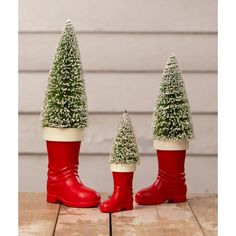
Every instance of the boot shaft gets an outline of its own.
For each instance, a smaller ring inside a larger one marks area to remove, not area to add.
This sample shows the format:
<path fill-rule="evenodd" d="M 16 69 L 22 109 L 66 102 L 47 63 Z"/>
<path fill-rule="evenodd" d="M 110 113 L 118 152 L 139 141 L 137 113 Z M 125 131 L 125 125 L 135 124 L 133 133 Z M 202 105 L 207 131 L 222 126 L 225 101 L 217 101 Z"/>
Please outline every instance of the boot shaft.
<path fill-rule="evenodd" d="M 157 150 L 158 166 L 159 166 L 158 171 L 158 179 L 163 183 L 170 188 L 174 189 L 177 188 L 181 188 L 185 189 L 186 187 L 185 170 L 184 166 L 185 164 L 185 160 L 186 150 L 171 151 Z"/>
<path fill-rule="evenodd" d="M 69 177 L 74 176 L 73 179 L 74 178 L 78 179 L 77 182 L 81 182 L 78 177 L 78 160 L 80 148 L 80 142 L 63 142 L 51 141 L 47 141 L 48 161 L 48 171 L 47 175 L 48 175 L 47 183 L 53 184 L 62 182 L 69 178 Z"/>
<path fill-rule="evenodd" d="M 182 173 L 186 172 L 185 171 L 184 164 L 185 166 L 185 160 L 186 150 L 171 151 L 169 150 L 156 150 L 157 157 L 158 161 L 158 168 L 163 171 L 175 174 Z"/>
<path fill-rule="evenodd" d="M 120 192 L 127 192 L 132 193 L 133 189 L 132 190 L 133 181 L 133 177 L 134 173 L 132 172 L 112 172 L 114 185 L 114 189 L 119 191 Z"/>
<path fill-rule="evenodd" d="M 78 165 L 78 161 L 80 149 L 81 142 L 80 141 L 76 142 L 65 142 L 51 141 L 47 141 L 46 144 L 47 144 L 48 160 L 48 169 L 51 170 L 57 170 L 62 169 L 69 166 Z"/>

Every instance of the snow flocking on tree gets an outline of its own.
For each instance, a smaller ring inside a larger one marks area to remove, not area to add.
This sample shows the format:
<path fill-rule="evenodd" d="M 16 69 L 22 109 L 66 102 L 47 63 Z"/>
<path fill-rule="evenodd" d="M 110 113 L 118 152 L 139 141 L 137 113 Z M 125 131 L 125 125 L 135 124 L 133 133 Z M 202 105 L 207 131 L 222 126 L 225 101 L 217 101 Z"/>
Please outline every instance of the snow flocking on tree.
<path fill-rule="evenodd" d="M 49 79 L 45 97 L 41 114 L 41 123 L 43 127 L 64 128 L 82 128 L 87 127 L 87 100 L 83 75 L 83 71 L 80 56 L 79 49 L 74 29 L 70 20 L 67 20 L 62 34 L 59 43 L 49 75 Z"/>
<path fill-rule="evenodd" d="M 138 147 L 137 146 L 135 137 L 132 125 L 131 120 L 126 110 L 125 112 L 122 116 L 121 121 L 118 128 L 117 134 L 114 140 L 112 148 L 110 155 L 110 163 L 115 164 L 132 164 L 139 163 Z"/>
<path fill-rule="evenodd" d="M 166 66 L 162 75 L 162 79 L 160 87 L 160 93 L 157 99 L 156 104 L 153 115 L 153 140 L 178 140 L 182 139 L 189 140 L 193 138 L 193 129 L 188 99 L 186 93 L 183 79 L 178 64 L 176 57 L 173 55 L 171 55 L 168 60 Z"/>

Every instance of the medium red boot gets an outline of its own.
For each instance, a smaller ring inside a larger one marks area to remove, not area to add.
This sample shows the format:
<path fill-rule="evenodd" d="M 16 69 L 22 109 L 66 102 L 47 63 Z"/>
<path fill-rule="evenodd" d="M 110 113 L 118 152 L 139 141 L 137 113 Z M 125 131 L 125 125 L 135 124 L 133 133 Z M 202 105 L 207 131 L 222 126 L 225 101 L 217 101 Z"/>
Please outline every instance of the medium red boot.
<path fill-rule="evenodd" d="M 151 186 L 140 191 L 136 193 L 135 200 L 139 205 L 153 205 L 160 204 L 167 201 L 177 203 L 186 201 L 186 197 L 187 187 L 185 183 L 185 178 L 184 167 L 186 150 L 171 151 L 169 150 L 157 150 L 157 156 L 159 165 L 158 176 L 155 182 Z"/>
<path fill-rule="evenodd" d="M 132 190 L 133 172 L 112 172 L 113 176 L 114 186 L 114 190 L 112 196 L 107 200 L 100 204 L 100 210 L 105 213 L 112 212 L 116 212 L 124 210 L 132 210 L 133 208 L 133 195 Z"/>
<path fill-rule="evenodd" d="M 78 173 L 78 158 L 80 150 L 80 141 L 69 142 L 47 141 L 48 161 L 48 169 L 47 192 L 47 201 L 51 203 L 56 203 L 60 202 L 67 206 L 72 207 L 95 207 L 99 205 L 100 201 L 100 195 L 95 191 L 87 187 L 83 184 L 79 178 Z"/>

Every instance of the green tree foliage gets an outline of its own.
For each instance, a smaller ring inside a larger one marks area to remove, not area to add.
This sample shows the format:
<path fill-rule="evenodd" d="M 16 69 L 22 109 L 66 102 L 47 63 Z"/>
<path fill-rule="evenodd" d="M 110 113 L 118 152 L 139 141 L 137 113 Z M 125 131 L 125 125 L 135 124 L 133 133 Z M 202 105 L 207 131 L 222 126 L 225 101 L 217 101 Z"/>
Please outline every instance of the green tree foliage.
<path fill-rule="evenodd" d="M 79 49 L 74 29 L 70 20 L 67 20 L 61 37 L 58 46 L 51 69 L 49 75 L 49 79 L 41 115 L 41 122 L 43 127 L 72 128 L 82 128 L 87 127 L 87 101 L 85 89 L 85 84 L 83 76 L 82 64 L 81 63 Z"/>
<path fill-rule="evenodd" d="M 157 140 L 159 139 L 162 140 L 168 139 L 169 140 L 177 140 L 181 139 L 190 140 L 193 136 L 193 127 L 192 125 L 188 99 L 186 93 L 183 80 L 178 64 L 176 57 L 173 55 L 171 55 L 168 60 L 162 76 L 162 81 L 160 87 L 160 94 L 157 99 L 156 106 L 153 115 L 153 138 Z"/>
<path fill-rule="evenodd" d="M 119 126 L 118 131 L 113 143 L 112 149 L 110 155 L 110 163 L 117 164 L 133 164 L 139 162 L 139 159 L 138 150 L 134 133 L 132 125 L 131 120 L 129 117 L 127 112 L 125 112 L 122 116 L 122 118 Z"/>

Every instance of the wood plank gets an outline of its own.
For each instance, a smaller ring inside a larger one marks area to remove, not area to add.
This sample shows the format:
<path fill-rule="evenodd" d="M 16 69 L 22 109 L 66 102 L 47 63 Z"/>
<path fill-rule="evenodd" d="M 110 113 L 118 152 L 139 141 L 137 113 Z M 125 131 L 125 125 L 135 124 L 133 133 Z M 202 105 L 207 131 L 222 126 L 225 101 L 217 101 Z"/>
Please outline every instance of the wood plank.
<path fill-rule="evenodd" d="M 89 114 L 89 127 L 86 131 L 85 138 L 81 147 L 81 153 L 109 153 L 117 128 L 117 126 L 120 121 L 121 114 Z M 193 121 L 196 138 L 190 142 L 189 154 L 217 154 L 217 115 L 193 115 Z M 42 138 L 42 130 L 40 127 L 40 119 L 38 114 L 33 115 L 31 114 L 27 115 L 25 114 L 19 116 L 19 152 L 24 153 L 46 153 L 45 141 Z M 131 116 L 140 153 L 153 154 L 152 133 L 152 114 L 131 114 Z"/>
<path fill-rule="evenodd" d="M 127 110 L 131 112 L 152 112 L 157 97 L 159 93 L 159 89 L 161 78 L 161 73 L 86 73 L 85 76 L 88 101 L 88 107 L 90 112 L 104 112 L 109 111 L 118 112 L 122 112 L 125 104 Z M 217 73 L 183 73 L 190 104 L 192 112 L 217 112 Z M 20 73 L 19 78 L 19 112 L 40 112 L 48 80 L 48 73 Z M 101 91 L 104 91 L 102 97 L 101 95 Z"/>
<path fill-rule="evenodd" d="M 58 221 L 55 232 L 55 236 L 74 235 L 87 235 L 94 236 L 101 235 L 99 236 L 105 235 L 109 235 L 109 214 L 102 214 L 98 208 L 70 208 L 62 205 L 58 219 Z M 101 194 L 103 200 L 107 198 L 108 194 L 106 193 Z"/>
<path fill-rule="evenodd" d="M 50 204 L 46 202 L 45 193 L 19 193 L 19 235 L 22 236 L 40 235 L 49 236 L 53 235 L 53 233 L 57 218 L 60 206 L 59 204 Z"/>
<path fill-rule="evenodd" d="M 190 71 L 217 71 L 217 35 L 181 34 L 172 35 L 160 34 L 107 34 L 80 34 L 79 38 L 79 42 L 83 65 L 85 70 L 100 71 L 148 71 L 162 71 L 168 57 L 173 51 L 179 59 L 181 70 Z M 60 35 L 61 34 L 34 34 L 19 34 L 19 70 L 44 70 L 48 71 L 52 62 Z"/>
<path fill-rule="evenodd" d="M 176 31 L 195 32 L 211 32 L 217 30 L 217 1 L 213 0 L 181 0 L 181 2 L 172 0 L 154 0 L 150 1 L 140 0 L 124 0 L 116 1 L 102 0 L 98 1 L 94 0 L 87 1 L 79 0 L 71 0 L 69 5 L 67 0 L 43 0 L 39 1 L 21 0 L 19 6 L 19 27 L 21 31 L 59 31 L 67 18 L 71 18 L 77 30 L 88 31 L 121 31 L 125 32 L 130 31 L 135 32 L 140 31 L 147 32 L 154 31 L 161 32 L 165 31 L 170 32 Z"/>
<path fill-rule="evenodd" d="M 188 192 L 201 193 L 217 193 L 217 156 L 187 156 L 185 165 L 187 182 L 188 188 Z M 113 188 L 113 182 L 111 173 L 109 167 L 108 158 L 109 154 L 105 155 L 80 155 L 79 175 L 80 175 L 82 181 L 88 186 L 102 192 L 111 192 Z M 28 192 L 30 191 L 39 192 L 45 191 L 47 174 L 47 155 L 19 155 L 19 191 Z M 140 155 L 140 164 L 137 168 L 135 174 L 133 187 L 135 192 L 150 185 L 156 178 L 157 174 L 157 160 L 153 150 L 153 156 Z M 199 170 L 201 170 L 201 174 L 199 176 Z"/>
<path fill-rule="evenodd" d="M 131 235 L 137 235 L 144 236 L 152 235 L 165 236 L 175 236 L 179 235 L 184 236 L 194 235 L 199 236 L 203 236 L 203 234 L 188 204 L 188 203 L 173 204 L 169 204 L 165 203 L 157 206 L 142 206 L 135 204 L 135 207 L 133 211 L 125 211 L 112 214 L 112 230 L 114 236 Z"/>
<path fill-rule="evenodd" d="M 192 211 L 187 202 L 185 203 L 181 203 L 175 204 L 171 203 L 166 203 L 159 205 L 157 205 L 157 209 L 159 217 L 159 222 L 162 226 L 163 231 L 165 236 L 178 236 L 176 235 L 187 236 L 192 235 L 197 236 L 204 235 L 196 220 Z"/>
<path fill-rule="evenodd" d="M 202 195 L 196 194 L 197 195 L 193 195 L 188 198 L 188 202 L 191 208 L 194 213 L 196 218 L 201 226 L 205 236 L 213 236 L 217 235 L 217 195 L 215 194 L 206 194 Z"/>
<path fill-rule="evenodd" d="M 112 235 L 115 236 L 133 235 L 140 236 L 155 236 L 153 235 L 164 236 L 161 226 L 158 222 L 158 214 L 155 206 L 141 206 L 134 203 L 134 209 L 130 211 L 125 211 L 114 213 L 112 215 Z"/>

